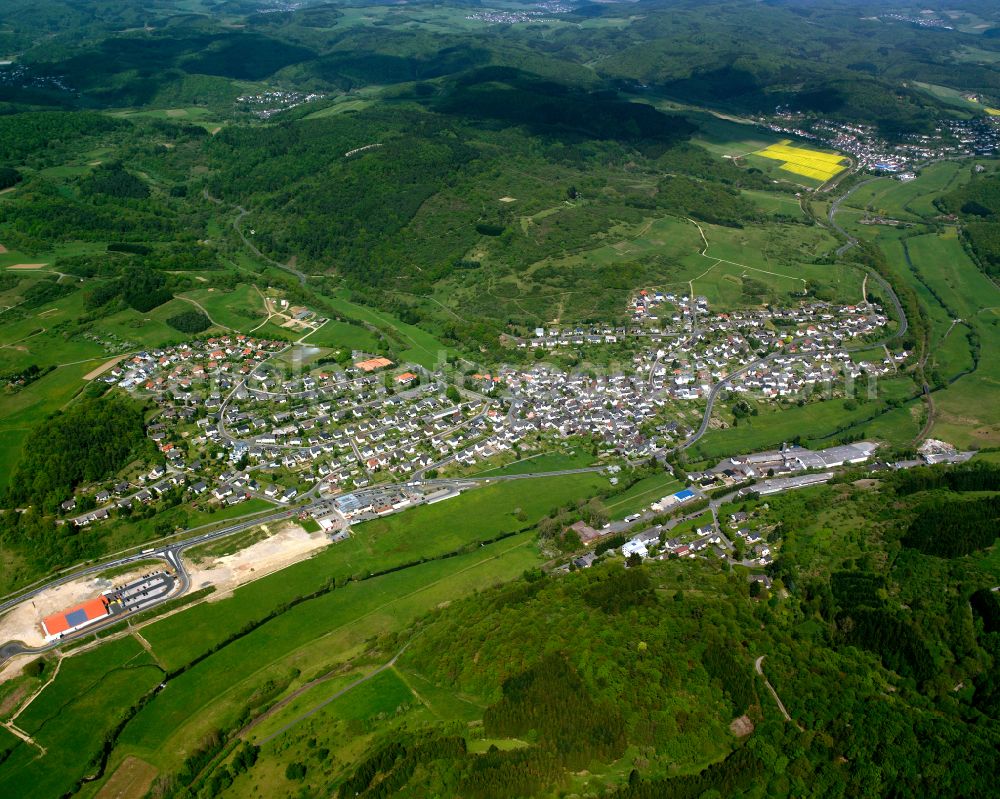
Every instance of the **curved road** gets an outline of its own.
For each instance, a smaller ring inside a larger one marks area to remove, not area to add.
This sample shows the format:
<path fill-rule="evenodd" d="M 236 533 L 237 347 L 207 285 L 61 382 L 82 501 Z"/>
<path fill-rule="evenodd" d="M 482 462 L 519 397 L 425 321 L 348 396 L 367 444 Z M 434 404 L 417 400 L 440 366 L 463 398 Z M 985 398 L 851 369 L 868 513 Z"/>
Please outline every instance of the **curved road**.
<path fill-rule="evenodd" d="M 54 587 L 83 577 L 141 561 L 156 559 L 163 561 L 175 570 L 179 588 L 164 599 L 141 609 L 148 610 L 187 593 L 192 587 L 182 559 L 183 552 L 192 547 L 237 533 L 258 525 L 285 519 L 303 512 L 327 500 L 314 500 L 294 507 L 283 507 L 268 515 L 244 519 L 214 530 L 182 540 L 166 543 L 77 570 L 8 598 L 0 604 L 0 614 Z M 423 481 L 421 485 L 437 485 L 461 489 L 497 482 L 576 474 L 601 471 L 604 467 L 597 466 L 555 471 L 457 479 L 449 478 Z M 55 648 L 69 641 L 89 636 L 128 618 L 128 614 L 112 615 L 104 622 L 85 627 L 78 635 L 56 640 L 40 647 L 30 647 L 19 641 L 9 641 L 0 645 L 0 664 L 14 656 L 22 654 L 39 654 Z M 302 496 L 312 498 L 319 490 L 322 483 L 318 483 Z"/>
<path fill-rule="evenodd" d="M 246 215 L 250 212 L 241 205 L 232 206 L 238 213 L 232 223 L 233 228 L 246 247 L 252 251 L 257 257 L 275 267 L 290 273 L 296 277 L 301 285 L 305 286 L 308 276 L 293 266 L 277 262 L 263 254 L 246 236 L 241 229 L 240 223 Z M 225 204 L 222 200 L 211 196 L 206 188 L 202 191 L 205 199 L 220 206 Z"/>
<path fill-rule="evenodd" d="M 774 688 L 767 679 L 762 670 L 762 663 L 766 656 L 762 655 L 756 659 L 754 666 L 756 671 L 762 678 L 766 686 L 775 700 L 779 709 L 786 721 L 792 721 L 791 717 Z M 804 729 L 797 722 L 796 725 L 801 732 Z"/>
<path fill-rule="evenodd" d="M 781 354 L 784 350 L 778 350 L 742 367 L 714 385 L 710 392 L 702 421 L 698 429 L 682 443 L 666 451 L 679 452 L 692 447 L 707 431 L 715 402 L 720 392 L 736 378 L 766 363 Z M 866 342 L 853 348 L 860 349 L 882 346 L 895 339 L 902 337 L 908 331 L 908 320 L 898 297 L 890 284 L 877 272 L 872 268 L 862 266 L 868 277 L 879 285 L 893 306 L 899 323 L 897 330 L 874 342 Z M 846 243 L 837 249 L 836 253 L 839 257 L 859 241 L 836 222 L 836 214 L 843 202 L 856 190 L 881 178 L 871 178 L 856 185 L 834 201 L 831 205 L 828 215 L 829 224 L 832 229 L 847 239 Z"/>
<path fill-rule="evenodd" d="M 183 595 L 190 589 L 190 581 L 182 560 L 182 553 L 190 547 L 228 536 L 254 526 L 287 518 L 304 509 L 303 507 L 284 508 L 267 516 L 253 518 L 184 540 L 160 546 L 152 551 L 147 550 L 88 567 L 64 576 L 8 600 L 0 605 L 0 613 L 51 588 L 87 575 L 105 571 L 135 562 L 156 559 L 162 560 L 175 569 L 178 579 L 179 589 L 163 599 L 164 603 Z M 104 623 L 87 626 L 80 635 L 65 639 L 58 639 L 40 647 L 29 647 L 19 641 L 9 641 L 0 646 L 0 664 L 16 655 L 29 653 L 36 654 L 51 650 L 73 638 L 84 637 L 113 625 L 127 618 L 128 614 L 110 616 Z M 162 603 L 156 603 L 141 610 L 146 610 Z"/>

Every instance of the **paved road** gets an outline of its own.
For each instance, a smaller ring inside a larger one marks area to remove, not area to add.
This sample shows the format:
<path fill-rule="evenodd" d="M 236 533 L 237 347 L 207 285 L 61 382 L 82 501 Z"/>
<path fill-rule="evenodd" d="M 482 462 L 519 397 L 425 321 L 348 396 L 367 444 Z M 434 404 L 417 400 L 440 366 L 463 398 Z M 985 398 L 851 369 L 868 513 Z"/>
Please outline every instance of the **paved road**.
<path fill-rule="evenodd" d="M 160 601 L 146 606 L 144 610 L 168 600 L 185 594 L 190 588 L 190 579 L 183 564 L 182 553 L 188 548 L 231 535 L 257 525 L 288 518 L 309 506 L 285 508 L 272 514 L 243 521 L 181 541 L 171 543 L 91 566 L 63 576 L 10 599 L 0 605 L 0 613 L 54 587 L 90 574 L 98 573 L 136 562 L 154 559 L 162 560 L 174 569 L 178 578 L 178 590 Z M 0 646 L 0 664 L 17 654 L 45 652 L 58 646 L 68 639 L 61 639 L 37 648 L 29 647 L 19 641 L 9 641 Z M 121 621 L 123 616 L 110 616 L 107 621 L 87 627 L 77 637 L 84 637 Z"/>
<path fill-rule="evenodd" d="M 189 548 L 232 535 L 258 525 L 286 519 L 311 509 L 327 501 L 314 499 L 323 484 L 319 482 L 302 496 L 311 500 L 293 507 L 283 507 L 270 514 L 240 520 L 226 526 L 181 540 L 161 544 L 74 571 L 10 597 L 0 604 L 1 613 L 52 588 L 80 578 L 137 562 L 154 559 L 162 560 L 175 570 L 178 577 L 178 589 L 166 597 L 143 608 L 144 610 L 183 595 L 191 589 L 190 578 L 184 566 L 182 555 Z M 410 485 L 437 486 L 444 488 L 464 489 L 488 483 L 593 472 L 597 472 L 605 467 L 587 467 L 549 472 L 470 478 L 451 478 L 422 481 L 411 481 Z M 76 636 L 52 642 L 41 647 L 29 647 L 19 641 L 9 641 L 0 646 L 0 665 L 13 656 L 26 653 L 40 653 L 56 648 L 67 640 L 87 636 L 118 623 L 123 617 L 119 615 L 110 617 L 105 622 L 88 626 Z M 398 483 L 370 487 L 360 491 L 399 488 Z"/>
<path fill-rule="evenodd" d="M 735 379 L 783 354 L 784 350 L 778 350 L 749 363 L 732 373 L 714 385 L 708 395 L 706 408 L 699 428 L 681 444 L 671 450 L 675 452 L 686 450 L 695 444 L 707 431 L 710 422 L 714 404 L 720 392 L 729 385 Z"/>

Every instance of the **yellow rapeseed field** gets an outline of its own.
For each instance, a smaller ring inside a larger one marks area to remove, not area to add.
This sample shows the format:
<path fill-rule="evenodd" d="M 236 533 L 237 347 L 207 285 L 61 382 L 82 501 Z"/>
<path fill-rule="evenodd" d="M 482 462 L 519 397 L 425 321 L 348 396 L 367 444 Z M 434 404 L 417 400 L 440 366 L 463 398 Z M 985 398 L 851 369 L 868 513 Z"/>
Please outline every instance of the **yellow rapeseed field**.
<path fill-rule="evenodd" d="M 799 146 L 793 146 L 788 139 L 759 151 L 754 154 L 782 162 L 781 168 L 787 171 L 823 182 L 835 176 L 845 168 L 844 159 L 840 154 L 809 149 Z"/>

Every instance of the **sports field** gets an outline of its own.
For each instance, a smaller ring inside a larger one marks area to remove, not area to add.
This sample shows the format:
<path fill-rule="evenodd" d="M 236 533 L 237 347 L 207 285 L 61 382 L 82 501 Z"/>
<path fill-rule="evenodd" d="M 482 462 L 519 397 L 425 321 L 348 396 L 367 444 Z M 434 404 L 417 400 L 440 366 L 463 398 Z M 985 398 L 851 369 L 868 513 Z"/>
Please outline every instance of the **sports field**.
<path fill-rule="evenodd" d="M 781 162 L 781 168 L 791 173 L 824 182 L 832 178 L 845 169 L 847 165 L 843 156 L 835 153 L 794 145 L 788 139 L 779 143 L 770 145 L 754 154 Z"/>

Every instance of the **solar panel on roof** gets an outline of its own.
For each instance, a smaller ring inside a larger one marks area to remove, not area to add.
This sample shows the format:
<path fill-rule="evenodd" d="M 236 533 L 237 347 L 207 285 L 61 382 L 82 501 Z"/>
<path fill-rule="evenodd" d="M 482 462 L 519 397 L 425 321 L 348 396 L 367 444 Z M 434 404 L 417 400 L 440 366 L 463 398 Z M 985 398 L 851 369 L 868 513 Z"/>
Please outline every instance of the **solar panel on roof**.
<path fill-rule="evenodd" d="M 86 611 L 81 608 L 66 614 L 66 620 L 70 628 L 71 627 L 75 627 L 87 621 L 88 617 Z"/>

